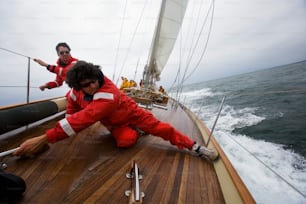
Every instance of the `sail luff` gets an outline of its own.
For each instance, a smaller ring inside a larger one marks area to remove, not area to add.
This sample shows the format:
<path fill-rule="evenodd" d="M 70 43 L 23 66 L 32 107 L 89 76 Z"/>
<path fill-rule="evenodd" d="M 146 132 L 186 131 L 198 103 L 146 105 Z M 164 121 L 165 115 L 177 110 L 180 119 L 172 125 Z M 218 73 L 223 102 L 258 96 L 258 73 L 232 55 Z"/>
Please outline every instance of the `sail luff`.
<path fill-rule="evenodd" d="M 163 0 L 161 6 L 160 12 L 157 25 L 155 31 L 149 57 L 147 66 L 145 70 L 144 77 L 144 84 L 149 85 L 159 80 L 160 75 L 169 58 L 175 43 L 182 24 L 183 18 L 184 17 L 188 1 L 189 0 Z"/>

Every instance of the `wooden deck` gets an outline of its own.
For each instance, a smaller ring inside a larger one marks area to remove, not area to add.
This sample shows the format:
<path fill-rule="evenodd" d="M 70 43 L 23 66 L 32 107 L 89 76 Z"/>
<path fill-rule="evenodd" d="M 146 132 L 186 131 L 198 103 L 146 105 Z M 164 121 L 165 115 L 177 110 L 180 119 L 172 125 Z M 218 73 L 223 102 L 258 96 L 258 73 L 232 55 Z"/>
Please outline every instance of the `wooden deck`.
<path fill-rule="evenodd" d="M 225 203 L 214 165 L 200 158 L 192 156 L 187 150 L 181 150 L 158 137 L 147 135 L 140 137 L 136 145 L 132 148 L 122 149 L 116 147 L 114 139 L 102 125 L 97 123 L 83 131 L 73 138 L 64 140 L 50 146 L 49 150 L 34 158 L 5 157 L 1 160 L 9 166 L 5 171 L 21 176 L 26 181 L 27 189 L 20 203 L 38 204 L 43 203 L 127 203 L 128 199 L 125 195 L 125 191 L 130 189 L 131 180 L 126 178 L 126 173 L 130 171 L 133 161 L 136 161 L 143 178 L 140 182 L 140 189 L 145 195 L 143 203 Z M 179 107 L 175 109 L 168 105 L 168 110 L 154 108 L 153 112 L 155 116 L 174 125 L 177 129 L 198 141 L 203 142 L 198 128 L 190 119 L 188 115 Z M 33 137 L 44 133 L 45 129 L 52 128 L 56 120 L 54 120 L 21 134 L 18 138 L 2 140 L 0 148 L 0 152 L 13 148 L 27 137 Z"/>

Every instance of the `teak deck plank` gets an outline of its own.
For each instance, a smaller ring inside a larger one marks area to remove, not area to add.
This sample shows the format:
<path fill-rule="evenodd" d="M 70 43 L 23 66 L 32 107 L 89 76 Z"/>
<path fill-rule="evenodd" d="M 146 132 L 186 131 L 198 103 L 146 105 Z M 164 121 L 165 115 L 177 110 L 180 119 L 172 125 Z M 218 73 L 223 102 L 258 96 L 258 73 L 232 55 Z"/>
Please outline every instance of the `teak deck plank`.
<path fill-rule="evenodd" d="M 186 150 L 181 150 L 160 138 L 149 135 L 141 136 L 134 147 L 123 149 L 117 148 L 114 140 L 100 123 L 96 123 L 91 127 L 81 132 L 73 138 L 64 140 L 50 146 L 49 150 L 36 157 L 23 159 L 15 157 L 6 157 L 2 160 L 8 165 L 6 171 L 20 176 L 25 179 L 27 186 L 24 196 L 18 203 L 123 203 L 127 203 L 128 199 L 125 195 L 125 190 L 130 189 L 131 181 L 124 176 L 131 168 L 133 160 L 137 162 L 141 174 L 143 178 L 140 182 L 140 189 L 145 195 L 143 203 L 225 203 L 213 164 L 192 155 Z M 198 129 L 180 107 L 174 108 L 169 105 L 167 110 L 153 108 L 152 113 L 162 121 L 167 121 L 173 125 L 180 131 L 199 141 L 202 140 Z M 32 137 L 40 135 L 48 128 L 52 127 L 56 120 L 38 126 L 39 132 L 33 129 L 21 134 L 19 138 L 24 137 Z M 17 146 L 23 139 L 8 139 L 1 142 L 0 152 Z"/>

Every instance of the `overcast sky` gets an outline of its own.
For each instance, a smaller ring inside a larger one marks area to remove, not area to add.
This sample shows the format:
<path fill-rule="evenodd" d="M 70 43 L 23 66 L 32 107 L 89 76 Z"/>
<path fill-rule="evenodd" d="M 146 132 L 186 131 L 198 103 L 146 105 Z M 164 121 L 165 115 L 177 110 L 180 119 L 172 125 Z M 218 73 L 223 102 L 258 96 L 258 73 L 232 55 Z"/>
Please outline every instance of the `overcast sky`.
<path fill-rule="evenodd" d="M 0 47 L 12 50 L 27 56 L 39 58 L 53 65 L 57 59 L 55 45 L 59 42 L 67 42 L 72 48 L 72 56 L 101 65 L 105 74 L 112 78 L 115 72 L 115 83 L 121 75 L 139 81 L 147 59 L 160 0 L 89 0 L 0 0 Z M 203 29 L 194 59 L 189 68 L 189 72 L 194 69 L 196 63 L 201 62 L 186 83 L 200 82 L 276 66 L 306 60 L 306 0 L 216 0 L 212 28 L 206 51 L 201 59 L 208 34 L 208 25 Z M 24 85 L 26 79 L 27 59 L 4 51 L 0 49 L 0 76 L 1 80 L 0 85 Z M 191 26 L 196 24 L 198 16 L 204 20 L 212 1 L 190 0 L 183 28 L 177 45 L 185 45 L 185 39 L 192 39 L 190 32 Z M 178 67 L 184 68 L 184 61 L 187 55 L 186 49 L 182 51 L 176 46 L 167 66 L 161 75 L 162 79 L 160 83 L 167 87 L 172 84 Z M 31 86 L 38 86 L 49 80 L 52 80 L 56 77 L 32 61 L 31 66 Z"/>

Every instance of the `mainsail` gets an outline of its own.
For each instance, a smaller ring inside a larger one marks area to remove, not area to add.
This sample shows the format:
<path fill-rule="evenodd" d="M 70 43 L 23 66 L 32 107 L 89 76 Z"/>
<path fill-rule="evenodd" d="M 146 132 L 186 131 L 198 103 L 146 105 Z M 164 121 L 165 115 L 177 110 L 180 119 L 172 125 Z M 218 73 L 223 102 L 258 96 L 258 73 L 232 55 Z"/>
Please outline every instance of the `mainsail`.
<path fill-rule="evenodd" d="M 160 75 L 163 69 L 166 64 L 171 53 L 177 38 L 179 32 L 181 27 L 184 16 L 188 2 L 188 0 L 163 0 L 161 6 L 159 17 L 152 43 L 150 52 L 148 62 L 144 71 L 143 84 L 147 87 L 155 84 L 155 81 L 160 81 Z"/>

